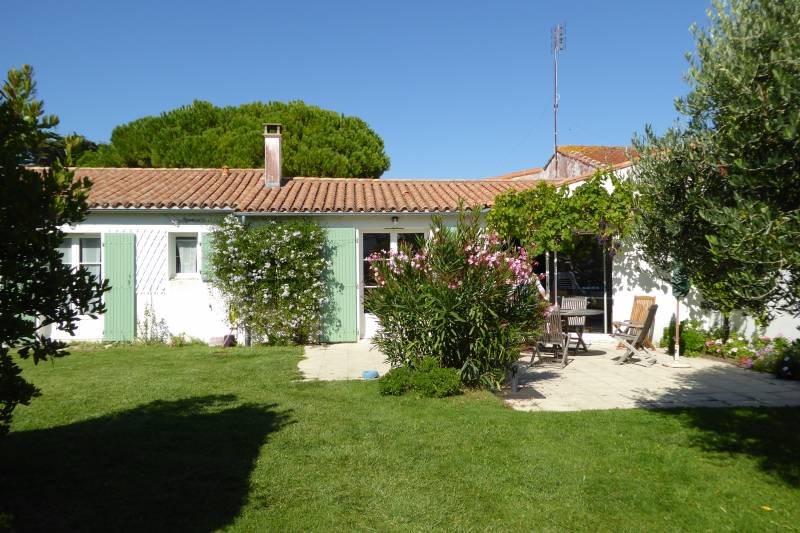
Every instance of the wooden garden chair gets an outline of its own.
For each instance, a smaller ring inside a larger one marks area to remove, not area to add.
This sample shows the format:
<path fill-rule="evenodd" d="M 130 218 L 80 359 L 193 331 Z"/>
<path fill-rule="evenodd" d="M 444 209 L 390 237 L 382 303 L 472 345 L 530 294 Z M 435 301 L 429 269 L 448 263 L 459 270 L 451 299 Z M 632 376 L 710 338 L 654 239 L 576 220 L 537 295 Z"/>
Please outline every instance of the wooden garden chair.
<path fill-rule="evenodd" d="M 573 330 L 576 334 L 576 349 L 582 346 L 584 351 L 589 351 L 583 339 L 583 335 L 586 319 L 585 315 L 584 317 L 567 317 L 567 335 Z M 561 309 L 565 310 L 582 309 L 587 309 L 588 301 L 588 297 L 569 297 L 563 296 L 561 303 Z"/>
<path fill-rule="evenodd" d="M 530 364 L 532 365 L 537 354 L 542 361 L 542 352 L 551 348 L 554 360 L 556 360 L 560 351 L 561 353 L 561 364 L 562 368 L 566 366 L 568 362 L 568 354 L 570 339 L 569 335 L 563 331 L 561 314 L 560 309 L 556 306 L 551 312 L 546 321 L 539 337 L 535 342 Z"/>
<path fill-rule="evenodd" d="M 634 358 L 638 359 L 639 363 L 651 366 L 657 362 L 657 356 L 646 349 L 646 341 L 648 333 L 652 328 L 658 306 L 654 304 L 648 308 L 644 322 L 639 326 L 630 326 L 627 333 L 615 333 L 613 336 L 621 342 L 626 349 L 626 353 L 619 359 L 618 364 L 623 364 Z"/>
<path fill-rule="evenodd" d="M 639 295 L 635 295 L 630 319 L 625 321 L 615 321 L 612 323 L 614 330 L 612 335 L 621 334 L 629 334 L 631 328 L 637 328 L 643 324 L 648 313 L 649 308 L 655 304 L 656 298 L 652 296 Z M 652 341 L 652 330 L 646 332 L 645 346 L 648 348 L 654 348 Z"/>

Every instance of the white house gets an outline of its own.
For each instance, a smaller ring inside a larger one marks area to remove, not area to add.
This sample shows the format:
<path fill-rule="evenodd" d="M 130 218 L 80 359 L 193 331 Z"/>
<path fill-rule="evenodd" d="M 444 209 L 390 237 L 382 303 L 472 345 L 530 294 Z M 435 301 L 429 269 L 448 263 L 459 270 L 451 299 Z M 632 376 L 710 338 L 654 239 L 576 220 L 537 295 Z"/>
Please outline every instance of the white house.
<path fill-rule="evenodd" d="M 261 218 L 312 217 L 327 229 L 329 241 L 335 246 L 333 272 L 339 288 L 335 294 L 337 326 L 329 326 L 323 335 L 328 342 L 352 342 L 371 335 L 375 328 L 373 317 L 363 308 L 364 292 L 371 289 L 364 267 L 364 258 L 378 249 L 396 248 L 399 242 L 429 231 L 431 214 L 443 214 L 446 223 L 454 224 L 459 203 L 491 209 L 495 195 L 510 189 L 534 187 L 541 179 L 574 187 L 600 167 L 610 166 L 623 176 L 631 165 L 625 149 L 614 147 L 565 147 L 542 168 L 484 180 L 381 180 L 281 177 L 281 126 L 268 124 L 265 130 L 265 169 L 77 168 L 76 177 L 88 176 L 94 184 L 89 197 L 90 211 L 86 221 L 64 229 L 68 237 L 61 248 L 66 260 L 77 266 L 82 265 L 110 280 L 112 289 L 105 297 L 108 313 L 96 319 L 83 318 L 73 340 L 133 340 L 146 308 L 151 308 L 173 333 L 181 333 L 207 341 L 229 332 L 224 303 L 208 281 L 209 233 L 222 217 L 231 213 L 247 221 Z M 668 286 L 649 275 L 644 264 L 631 265 L 631 254 L 620 254 L 611 261 L 587 245 L 587 257 L 562 258 L 557 268 L 558 282 L 553 281 L 553 294 L 582 293 L 590 296 L 590 305 L 606 310 L 589 329 L 598 333 L 606 332 L 612 320 L 629 318 L 634 294 L 655 294 L 660 305 L 655 332 L 657 338 L 675 308 Z M 695 301 L 686 310 L 693 316 L 700 316 Z M 782 323 L 775 325 L 790 334 L 795 330 Z M 52 331 L 53 338 L 68 338 L 62 331 Z"/>

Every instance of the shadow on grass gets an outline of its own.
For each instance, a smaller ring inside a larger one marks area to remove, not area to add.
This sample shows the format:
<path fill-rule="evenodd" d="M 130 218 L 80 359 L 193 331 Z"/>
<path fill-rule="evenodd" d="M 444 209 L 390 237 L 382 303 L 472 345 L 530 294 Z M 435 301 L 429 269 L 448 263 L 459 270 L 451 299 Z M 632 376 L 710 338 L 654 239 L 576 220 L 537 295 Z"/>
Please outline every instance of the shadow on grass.
<path fill-rule="evenodd" d="M 731 409 L 705 408 L 670 410 L 660 411 L 665 416 L 677 416 L 688 426 L 697 429 L 699 433 L 691 437 L 690 444 L 705 452 L 750 456 L 756 460 L 760 469 L 794 487 L 800 487 L 800 457 L 797 452 L 800 448 L 800 408 L 787 407 L 785 408 L 745 408 Z"/>
<path fill-rule="evenodd" d="M 710 367 L 689 370 L 675 369 L 671 386 L 661 390 L 636 389 L 632 391 L 637 407 L 656 409 L 668 416 L 678 416 L 686 426 L 700 430 L 691 439 L 692 445 L 706 452 L 745 455 L 755 459 L 763 471 L 794 487 L 800 487 L 800 407 L 795 406 L 800 388 L 797 383 L 774 379 L 729 365 L 715 365 Z M 660 371 L 660 367 L 645 370 Z"/>
<path fill-rule="evenodd" d="M 10 434 L 0 444 L 0 471 L 2 475 L 1 512 L 11 513 L 14 531 L 211 531 L 229 524 L 248 498 L 250 473 L 268 436 L 290 422 L 290 412 L 279 412 L 274 404 L 238 404 L 234 395 L 212 395 L 173 401 L 157 401 L 126 411 L 65 426 Z"/>

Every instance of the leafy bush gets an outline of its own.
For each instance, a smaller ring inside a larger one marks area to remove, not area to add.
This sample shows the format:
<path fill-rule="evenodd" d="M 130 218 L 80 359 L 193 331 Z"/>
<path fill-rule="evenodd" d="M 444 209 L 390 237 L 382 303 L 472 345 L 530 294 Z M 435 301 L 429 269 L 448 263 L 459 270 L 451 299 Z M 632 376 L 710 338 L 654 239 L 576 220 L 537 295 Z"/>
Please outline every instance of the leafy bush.
<path fill-rule="evenodd" d="M 534 261 L 530 260 L 527 249 L 506 248 L 496 234 L 480 227 L 478 210 L 462 211 L 456 228 L 444 228 L 441 217 L 434 217 L 432 225 L 433 236 L 416 253 L 404 245 L 397 252 L 374 253 L 369 259 L 378 288 L 366 294 L 367 305 L 378 318 L 381 326 L 372 341 L 394 366 L 418 367 L 424 358 L 433 358 L 440 367 L 457 369 L 464 384 L 498 386 L 497 376 L 519 357 L 524 336 L 537 328 L 543 322 L 546 303 L 539 293 L 533 272 Z"/>
<path fill-rule="evenodd" d="M 228 304 L 231 318 L 246 329 L 255 341 L 271 344 L 304 344 L 317 341 L 320 335 L 322 307 L 326 301 L 325 286 L 323 276 L 329 263 L 324 259 L 325 231 L 315 222 L 305 219 L 295 219 L 288 221 L 269 221 L 256 225 L 244 226 L 234 215 L 225 218 L 213 234 L 214 246 L 211 261 L 214 272 L 212 282 L 221 292 Z"/>
<path fill-rule="evenodd" d="M 411 373 L 411 383 L 413 390 L 422 396 L 440 398 L 460 394 L 461 390 L 461 378 L 457 369 L 451 368 L 443 368 L 439 366 L 437 360 L 433 358 L 427 358 L 422 361 L 420 366 Z"/>
<path fill-rule="evenodd" d="M 433 358 L 423 358 L 415 368 L 405 367 L 398 367 L 391 370 L 379 379 L 379 393 L 385 395 L 400 396 L 411 390 L 417 392 L 420 396 L 440 398 L 460 394 L 461 390 L 461 378 L 457 369 L 440 367 L 437 360 Z"/>
<path fill-rule="evenodd" d="M 782 342 L 778 343 L 777 355 L 774 359 L 775 363 L 772 370 L 777 377 L 789 379 L 800 379 L 800 339 L 796 339 L 790 343 L 782 338 Z"/>
<path fill-rule="evenodd" d="M 709 332 L 702 327 L 702 323 L 698 320 L 682 320 L 680 326 L 680 344 L 679 351 L 680 355 L 692 356 L 702 354 L 705 350 L 705 341 L 709 336 Z M 675 317 L 673 315 L 668 326 L 665 327 L 659 344 L 660 347 L 667 348 L 669 355 L 674 355 L 675 350 L 674 346 L 675 342 L 674 338 L 675 334 Z"/>
<path fill-rule="evenodd" d="M 382 376 L 378 381 L 379 390 L 380 394 L 385 395 L 399 396 L 411 389 L 411 373 L 409 369 L 405 367 L 399 367 L 391 370 Z"/>

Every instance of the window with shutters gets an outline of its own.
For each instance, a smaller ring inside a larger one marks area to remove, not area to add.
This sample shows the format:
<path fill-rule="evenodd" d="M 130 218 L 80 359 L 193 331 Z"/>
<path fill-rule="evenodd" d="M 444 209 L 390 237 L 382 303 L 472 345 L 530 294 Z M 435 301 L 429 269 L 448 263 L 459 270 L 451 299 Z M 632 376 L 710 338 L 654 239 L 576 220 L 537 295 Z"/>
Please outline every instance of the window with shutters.
<path fill-rule="evenodd" d="M 169 245 L 170 277 L 178 279 L 195 279 L 199 278 L 200 272 L 200 255 L 198 233 L 176 233 L 170 234 Z"/>

